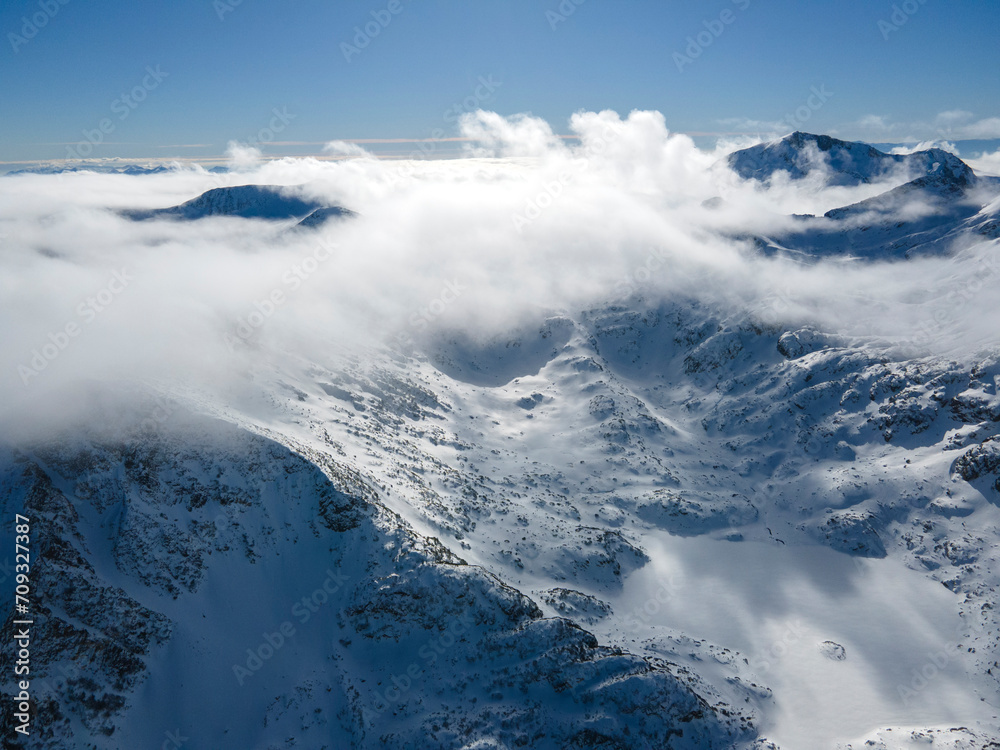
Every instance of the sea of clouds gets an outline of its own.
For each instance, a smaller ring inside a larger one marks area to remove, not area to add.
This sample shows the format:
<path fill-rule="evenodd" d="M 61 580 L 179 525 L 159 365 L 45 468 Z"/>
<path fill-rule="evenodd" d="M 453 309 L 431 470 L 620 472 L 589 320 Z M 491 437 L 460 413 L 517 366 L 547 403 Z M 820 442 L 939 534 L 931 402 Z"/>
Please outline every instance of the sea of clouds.
<path fill-rule="evenodd" d="M 9 404 L 77 379 L 105 381 L 162 378 L 226 387 L 276 358 L 338 347 L 346 351 L 420 339 L 431 331 L 451 330 L 487 337 L 554 313 L 568 313 L 612 302 L 655 305 L 658 300 L 695 298 L 719 309 L 720 316 L 769 314 L 769 320 L 791 328 L 807 325 L 904 344 L 919 340 L 925 352 L 973 358 L 994 341 L 1000 303 L 996 242 L 962 243 L 952 254 L 903 262 L 800 262 L 757 254 L 747 237 L 777 234 L 793 225 L 791 214 L 817 214 L 870 197 L 904 182 L 906 175 L 888 174 L 882 182 L 854 187 L 827 187 L 821 170 L 800 181 L 775 178 L 768 187 L 742 180 L 720 160 L 740 143 L 723 144 L 712 153 L 697 149 L 689 137 L 670 133 L 660 112 L 580 113 L 572 118 L 567 139 L 541 119 L 479 111 L 462 117 L 462 136 L 469 139 L 467 159 L 401 161 L 379 160 L 354 144 L 332 143 L 328 153 L 350 157 L 331 161 L 297 157 L 262 162 L 253 150 L 233 150 L 231 171 L 219 175 L 194 166 L 140 177 L 86 172 L 0 177 L 0 396 Z M 123 209 L 174 206 L 213 188 L 242 184 L 287 185 L 289 191 L 352 209 L 358 216 L 309 231 L 292 229 L 290 223 L 232 218 L 133 221 L 118 213 Z"/>

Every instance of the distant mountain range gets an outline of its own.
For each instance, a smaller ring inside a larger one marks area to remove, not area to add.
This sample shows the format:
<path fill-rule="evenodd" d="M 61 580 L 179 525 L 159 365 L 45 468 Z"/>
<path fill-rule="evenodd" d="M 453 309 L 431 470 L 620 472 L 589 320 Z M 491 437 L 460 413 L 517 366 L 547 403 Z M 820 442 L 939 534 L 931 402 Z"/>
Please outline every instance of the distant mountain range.
<path fill-rule="evenodd" d="M 106 174 L 141 175 L 159 174 L 174 171 L 174 167 L 162 164 L 146 165 L 130 164 L 121 166 L 99 162 L 64 164 L 45 164 L 7 172 L 5 176 L 27 175 L 31 174 L 48 175 L 93 172 Z"/>

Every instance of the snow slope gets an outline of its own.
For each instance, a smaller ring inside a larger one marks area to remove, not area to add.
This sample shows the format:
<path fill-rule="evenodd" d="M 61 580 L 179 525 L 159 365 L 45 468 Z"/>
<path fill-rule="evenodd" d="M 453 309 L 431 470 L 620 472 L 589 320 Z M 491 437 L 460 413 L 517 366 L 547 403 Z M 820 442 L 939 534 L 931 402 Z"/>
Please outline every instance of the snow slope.
<path fill-rule="evenodd" d="M 382 504 L 370 480 L 324 452 L 285 437 L 286 446 L 246 429 L 171 407 L 170 417 L 151 434 L 141 420 L 158 406 L 140 395 L 127 406 L 113 393 L 89 392 L 88 399 L 115 408 L 120 418 L 112 428 L 78 426 L 2 453 L 5 506 L 29 514 L 41 533 L 35 540 L 34 591 L 40 605 L 35 616 L 35 664 L 43 664 L 32 747 L 75 748 L 86 736 L 88 747 L 157 747 L 175 728 L 192 748 L 287 746 L 289 736 L 308 747 L 470 747 L 478 737 L 508 746 L 727 747 L 754 734 L 741 714 L 712 708 L 695 690 L 697 679 L 662 660 L 599 646 L 593 636 L 563 618 L 545 618 L 533 602 L 480 567 L 469 566 L 434 539 L 416 535 Z M 3 706 L 6 741 L 14 741 L 10 702 Z M 234 715 L 261 717 L 259 721 L 233 722 Z"/>

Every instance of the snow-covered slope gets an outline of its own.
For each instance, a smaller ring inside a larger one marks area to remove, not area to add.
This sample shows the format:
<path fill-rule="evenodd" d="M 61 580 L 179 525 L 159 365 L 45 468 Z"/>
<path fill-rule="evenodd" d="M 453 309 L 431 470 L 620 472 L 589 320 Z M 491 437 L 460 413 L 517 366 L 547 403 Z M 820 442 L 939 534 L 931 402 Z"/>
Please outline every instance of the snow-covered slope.
<path fill-rule="evenodd" d="M 434 538 L 415 534 L 381 503 L 374 477 L 356 471 L 328 443 L 320 450 L 286 435 L 279 442 L 248 428 L 189 413 L 176 405 L 91 392 L 84 395 L 119 414 L 116 427 L 84 426 L 5 448 L 0 462 L 5 510 L 29 514 L 37 530 L 34 552 L 36 733 L 26 747 L 156 747 L 174 730 L 188 737 L 186 748 L 287 747 L 289 738 L 306 747 L 453 748 L 480 737 L 505 746 L 725 748 L 751 738 L 755 732 L 741 712 L 704 699 L 697 677 L 667 660 L 606 647 L 568 619 L 545 617 L 536 604 L 481 567 L 468 565 Z M 16 741 L 10 701 L 2 707 L 6 742 Z M 170 419 L 144 430 L 142 416 L 166 408 Z M 260 721 L 232 722 L 236 714 L 263 717 Z"/>
<path fill-rule="evenodd" d="M 875 344 L 743 320 L 718 320 L 687 301 L 653 308 L 638 301 L 551 320 L 501 342 L 430 342 L 425 354 L 369 351 L 362 363 L 289 357 L 254 374 L 268 420 L 205 402 L 87 395 L 121 417 L 114 428 L 78 426 L 4 449 L 5 511 L 29 513 L 45 534 L 37 540 L 40 662 L 45 663 L 39 718 L 49 748 L 72 747 L 80 735 L 98 747 L 146 746 L 178 726 L 194 747 L 280 747 L 292 735 L 312 747 L 472 747 L 475 739 L 531 747 L 735 747 L 763 732 L 782 747 L 829 747 L 882 724 L 971 726 L 995 738 L 998 642 L 994 599 L 1000 573 L 994 540 L 1000 527 L 1000 365 L 995 351 L 971 369 L 936 359 L 902 360 Z M 224 718 L 238 705 L 264 720 L 233 725 Z M 934 663 L 933 679 L 910 675 Z M 486 382 L 486 368 L 504 375 Z"/>

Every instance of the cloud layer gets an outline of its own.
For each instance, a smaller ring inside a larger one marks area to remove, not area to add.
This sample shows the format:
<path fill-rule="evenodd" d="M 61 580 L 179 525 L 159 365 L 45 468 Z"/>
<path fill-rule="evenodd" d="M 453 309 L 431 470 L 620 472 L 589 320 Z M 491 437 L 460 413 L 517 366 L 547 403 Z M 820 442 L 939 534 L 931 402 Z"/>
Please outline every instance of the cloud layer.
<path fill-rule="evenodd" d="M 768 235 L 789 227 L 791 213 L 818 213 L 869 197 L 894 184 L 826 188 L 821 175 L 795 184 L 777 179 L 768 189 L 741 180 L 718 161 L 724 152 L 700 152 L 688 137 L 669 133 L 659 112 L 578 113 L 569 124 L 578 141 L 561 138 L 542 120 L 477 112 L 462 117 L 462 135 L 473 139 L 466 160 L 380 162 L 353 145 L 329 150 L 353 158 L 332 162 L 293 158 L 261 163 L 243 150 L 233 150 L 233 172 L 219 175 L 195 168 L 148 176 L 80 174 L 15 176 L 0 180 L 1 316 L 0 392 L 7 403 L 75 379 L 169 378 L 235 388 L 252 368 L 290 353 L 307 358 L 317 347 L 352 349 L 444 328 L 491 334 L 547 314 L 604 304 L 630 294 L 651 301 L 691 296 L 717 308 L 721 317 L 765 311 L 789 328 L 809 323 L 852 334 L 875 334 L 897 342 L 912 342 L 931 321 L 938 333 L 922 343 L 968 357 L 991 339 L 998 309 L 998 273 L 989 270 L 996 244 L 982 243 L 955 256 L 900 264 L 802 263 L 758 257 L 739 236 Z M 128 221 L 116 209 L 173 206 L 214 187 L 252 183 L 285 185 L 356 211 L 361 216 L 308 232 L 261 221 L 215 218 L 194 222 Z"/>

